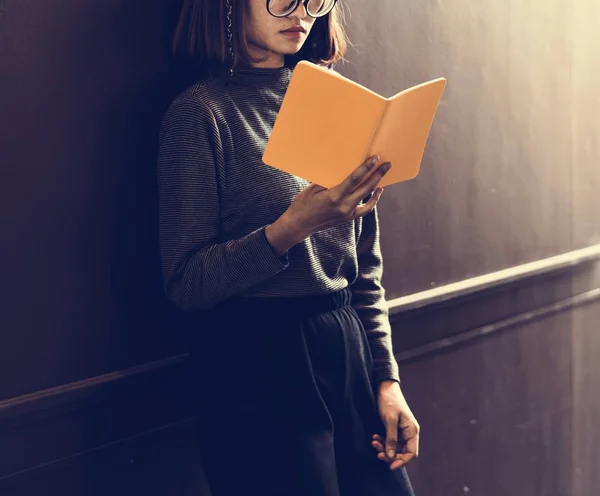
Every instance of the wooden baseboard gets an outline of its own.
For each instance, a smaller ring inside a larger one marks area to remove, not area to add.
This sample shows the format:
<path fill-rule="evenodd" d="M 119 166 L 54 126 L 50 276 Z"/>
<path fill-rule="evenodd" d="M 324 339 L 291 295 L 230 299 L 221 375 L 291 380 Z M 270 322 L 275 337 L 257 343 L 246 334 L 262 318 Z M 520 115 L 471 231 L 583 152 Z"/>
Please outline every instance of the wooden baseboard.
<path fill-rule="evenodd" d="M 187 359 L 187 354 L 180 354 L 137 366 L 113 372 L 29 394 L 5 400 L 0 402 L 0 422 L 9 418 L 22 417 L 32 413 L 83 400 L 87 397 L 101 395 L 115 383 L 135 380 L 138 376 L 149 375 L 153 372 L 183 364 Z"/>
<path fill-rule="evenodd" d="M 0 420 L 0 482 L 32 467 L 38 467 L 124 439 L 130 438 L 163 426 L 175 423 L 191 416 L 186 355 L 179 355 L 140 366 L 100 376 L 25 396 L 3 401 Z"/>
<path fill-rule="evenodd" d="M 514 329 L 531 321 L 546 318 L 582 305 L 600 302 L 600 288 L 592 290 L 527 312 L 521 313 L 512 317 L 485 325 L 419 346 L 408 349 L 395 355 L 398 362 L 404 362 L 446 349 L 508 329 Z"/>
<path fill-rule="evenodd" d="M 517 266 L 450 284 L 436 288 L 393 299 L 388 301 L 388 306 L 391 314 L 412 310 L 449 301 L 509 284 L 516 284 L 536 278 L 565 271 L 569 271 L 600 261 L 600 243 L 586 248 L 569 252 L 556 256 Z"/>
<path fill-rule="evenodd" d="M 393 332 L 394 353 L 399 361 L 428 352 L 432 352 L 465 340 L 467 336 L 481 336 L 489 334 L 481 329 L 507 329 L 510 322 L 513 328 L 531 317 L 542 319 L 544 315 L 593 300 L 596 289 L 600 287 L 600 273 L 597 262 L 600 258 L 600 244 L 592 247 L 531 264 L 510 269 L 482 277 L 400 299 L 391 302 L 393 309 L 389 314 Z"/>

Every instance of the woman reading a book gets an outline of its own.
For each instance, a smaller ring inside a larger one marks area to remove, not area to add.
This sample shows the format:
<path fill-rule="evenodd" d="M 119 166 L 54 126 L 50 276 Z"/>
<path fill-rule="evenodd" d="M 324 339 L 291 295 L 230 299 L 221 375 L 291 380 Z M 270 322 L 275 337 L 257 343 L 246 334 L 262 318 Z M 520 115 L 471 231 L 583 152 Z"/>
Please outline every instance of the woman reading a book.
<path fill-rule="evenodd" d="M 185 0 L 175 38 L 175 46 L 191 57 L 206 74 L 173 101 L 162 122 L 158 163 L 161 256 L 166 296 L 179 308 L 190 314 L 193 325 L 190 359 L 199 452 L 213 496 L 235 495 L 372 496 L 413 494 L 404 466 L 418 455 L 418 425 L 402 393 L 397 366 L 392 351 L 390 326 L 381 282 L 382 266 L 376 205 L 383 191 L 376 186 L 391 166 L 369 159 L 338 186 L 327 189 L 263 164 L 261 158 L 296 63 L 302 59 L 329 66 L 341 58 L 346 46 L 337 0 Z M 298 133 L 296 154 L 310 144 L 310 130 Z"/>

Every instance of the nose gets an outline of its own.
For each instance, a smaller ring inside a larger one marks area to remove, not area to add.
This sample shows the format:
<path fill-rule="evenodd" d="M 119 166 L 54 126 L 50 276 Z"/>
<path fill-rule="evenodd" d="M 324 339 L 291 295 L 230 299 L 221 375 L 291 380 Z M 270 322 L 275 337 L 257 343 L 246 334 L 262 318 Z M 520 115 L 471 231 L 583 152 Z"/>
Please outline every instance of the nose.
<path fill-rule="evenodd" d="M 308 14 L 306 6 L 307 2 L 303 0 L 302 0 L 298 2 L 298 5 L 294 11 L 287 16 L 290 17 L 297 17 L 301 19 L 304 19 L 308 17 Z"/>

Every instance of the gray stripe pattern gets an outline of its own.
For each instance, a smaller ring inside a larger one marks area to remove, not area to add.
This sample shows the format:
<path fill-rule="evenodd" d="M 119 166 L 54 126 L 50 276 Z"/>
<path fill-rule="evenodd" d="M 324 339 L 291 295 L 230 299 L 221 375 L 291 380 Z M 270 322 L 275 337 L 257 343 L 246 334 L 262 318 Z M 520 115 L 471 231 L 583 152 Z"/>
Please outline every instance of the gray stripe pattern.
<path fill-rule="evenodd" d="M 261 158 L 292 73 L 291 69 L 238 68 L 232 77 L 220 75 L 193 85 L 175 99 L 164 117 L 160 132 L 158 167 L 161 257 L 165 294 L 183 311 L 206 310 L 231 297 L 289 297 L 326 294 L 350 287 L 353 293 L 353 304 L 365 328 L 374 360 L 374 380 L 399 379 L 397 365 L 392 353 L 391 334 L 384 290 L 381 285 L 382 268 L 377 211 L 361 219 L 314 234 L 281 257 L 276 256 L 265 236 L 265 228 L 284 213 L 298 193 L 308 185 L 307 181 L 265 165 Z M 298 135 L 296 152 L 309 145 L 305 135 Z"/>

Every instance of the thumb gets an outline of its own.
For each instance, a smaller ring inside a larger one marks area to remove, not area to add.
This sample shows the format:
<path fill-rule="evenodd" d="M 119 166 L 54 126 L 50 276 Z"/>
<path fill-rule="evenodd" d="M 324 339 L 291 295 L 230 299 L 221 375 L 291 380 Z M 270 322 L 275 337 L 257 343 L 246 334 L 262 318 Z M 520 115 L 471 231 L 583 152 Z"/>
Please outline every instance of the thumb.
<path fill-rule="evenodd" d="M 394 418 L 387 421 L 386 428 L 386 454 L 389 459 L 394 459 L 396 455 L 397 451 L 398 437 L 398 419 Z"/>

